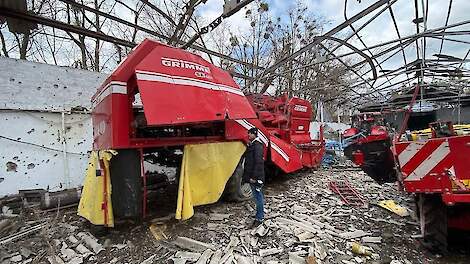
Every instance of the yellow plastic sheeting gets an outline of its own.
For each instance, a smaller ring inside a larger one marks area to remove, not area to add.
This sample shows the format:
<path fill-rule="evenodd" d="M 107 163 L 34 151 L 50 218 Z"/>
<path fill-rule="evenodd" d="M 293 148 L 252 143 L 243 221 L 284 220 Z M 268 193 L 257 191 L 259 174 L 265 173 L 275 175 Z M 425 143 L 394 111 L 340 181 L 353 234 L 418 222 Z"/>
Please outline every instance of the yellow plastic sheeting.
<path fill-rule="evenodd" d="M 395 201 L 391 200 L 384 200 L 379 202 L 378 201 L 378 205 L 383 208 L 388 210 L 400 216 L 404 217 L 409 215 L 409 213 L 407 209 L 395 203 Z"/>
<path fill-rule="evenodd" d="M 78 209 L 78 215 L 79 215 L 85 218 L 95 225 L 102 225 L 110 227 L 114 227 L 114 222 L 111 198 L 111 183 L 109 165 L 109 161 L 111 160 L 112 156 L 118 153 L 115 151 L 110 150 L 108 151 L 101 151 L 97 152 L 93 151 L 90 156 L 82 191 L 82 193 Z M 102 175 L 97 177 L 96 172 L 97 168 L 101 168 Z M 98 164 L 101 159 L 103 167 Z M 98 152 L 99 154 L 99 159 L 98 158 Z"/>
<path fill-rule="evenodd" d="M 175 218 L 185 220 L 191 218 L 194 213 L 193 206 L 209 204 L 217 202 L 221 196 L 228 180 L 235 170 L 240 159 L 245 150 L 245 146 L 240 142 L 224 142 L 220 143 L 214 143 L 191 145 L 185 145 L 179 184 L 176 215 Z"/>
<path fill-rule="evenodd" d="M 470 189 L 470 179 L 456 179 L 462 184 L 460 185 L 467 187 L 465 188 Z M 452 189 L 455 190 L 461 190 L 461 188 L 453 181 L 451 181 L 452 185 Z"/>
<path fill-rule="evenodd" d="M 414 131 L 411 132 L 411 137 L 413 141 L 417 141 L 426 140 L 431 138 L 431 130 L 432 129 L 428 128 L 426 129 Z M 470 133 L 470 125 L 468 124 L 458 125 L 454 124 L 453 126 L 454 130 L 457 135 L 469 135 Z"/>

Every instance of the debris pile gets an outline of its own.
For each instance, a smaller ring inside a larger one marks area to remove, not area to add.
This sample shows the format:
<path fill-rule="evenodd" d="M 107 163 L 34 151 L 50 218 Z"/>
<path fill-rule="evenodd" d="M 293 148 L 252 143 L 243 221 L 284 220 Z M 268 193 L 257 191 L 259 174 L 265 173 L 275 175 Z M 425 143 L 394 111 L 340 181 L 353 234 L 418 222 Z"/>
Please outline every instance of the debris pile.
<path fill-rule="evenodd" d="M 92 235 L 90 227 L 71 209 L 46 213 L 27 208 L 17 216 L 0 220 L 2 236 L 0 244 L 0 263 L 156 263 L 195 263 L 199 264 L 232 263 L 246 264 L 251 263 L 342 263 L 346 264 L 361 263 L 439 263 L 434 255 L 426 253 L 415 238 L 419 236 L 419 228 L 411 210 L 414 202 L 412 197 L 398 191 L 395 184 L 378 185 L 361 172 L 351 171 L 326 170 L 286 176 L 267 185 L 265 190 L 266 206 L 266 217 L 263 224 L 251 229 L 255 208 L 251 201 L 243 203 L 228 203 L 222 202 L 212 205 L 197 207 L 194 217 L 187 221 L 174 220 L 173 208 L 163 217 L 150 219 L 142 224 L 123 222 L 103 235 Z M 365 203 L 347 204 L 339 194 L 330 189 L 331 182 L 347 181 L 352 189 L 364 199 Z M 14 225 L 6 231 L 7 222 Z"/>
<path fill-rule="evenodd" d="M 8 233 L 0 239 L 1 251 L 1 263 L 45 263 L 47 261 L 52 264 L 59 264 L 63 263 L 76 264 L 84 263 L 87 260 L 92 261 L 97 259 L 93 256 L 104 250 L 103 246 L 100 244 L 94 236 L 86 232 L 80 231 L 78 226 L 63 222 L 58 222 L 51 217 L 34 221 L 24 221 L 28 215 L 23 214 L 18 216 L 19 219 L 2 219 L 1 223 L 9 222 L 9 224 L 1 225 L 0 231 Z M 31 211 L 30 217 L 36 214 L 32 209 L 25 209 L 24 212 Z"/>
<path fill-rule="evenodd" d="M 417 263 L 418 251 L 412 252 L 405 246 L 416 243 L 410 235 L 419 233 L 417 224 L 409 217 L 405 218 L 391 213 L 375 205 L 384 200 L 393 200 L 400 204 L 410 204 L 411 199 L 395 190 L 397 186 L 391 185 L 379 186 L 370 180 L 361 172 L 336 172 L 333 176 L 330 171 L 322 171 L 297 176 L 286 183 L 285 191 L 276 190 L 282 184 L 278 183 L 268 187 L 266 191 L 266 222 L 254 229 L 249 229 L 254 211 L 248 203 L 243 206 L 235 205 L 228 207 L 221 205 L 213 206 L 207 215 L 199 214 L 200 218 L 206 218 L 205 227 L 201 224 L 193 226 L 193 229 L 210 230 L 213 234 L 210 239 L 210 243 L 196 249 L 195 246 L 205 242 L 192 240 L 185 237 L 178 237 L 173 243 L 183 249 L 172 256 L 175 263 L 232 263 L 375 263 L 381 263 L 385 259 L 395 260 L 399 263 Z M 350 182 L 356 182 L 354 190 L 363 194 L 369 203 L 360 203 L 362 207 L 353 207 L 344 202 L 341 197 L 328 188 L 332 180 L 343 181 L 350 177 Z M 400 254 L 400 248 L 409 252 L 409 257 Z M 181 244 L 180 240 L 192 242 Z M 395 246 L 394 241 L 400 241 Z"/>

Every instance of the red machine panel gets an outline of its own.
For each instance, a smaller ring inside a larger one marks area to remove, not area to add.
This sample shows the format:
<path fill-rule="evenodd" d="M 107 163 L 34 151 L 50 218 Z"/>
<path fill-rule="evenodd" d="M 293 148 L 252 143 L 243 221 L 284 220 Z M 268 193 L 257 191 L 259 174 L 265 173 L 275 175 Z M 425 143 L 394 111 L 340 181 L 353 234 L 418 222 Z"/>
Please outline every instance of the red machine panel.
<path fill-rule="evenodd" d="M 455 190 L 455 184 L 451 181 L 450 177 L 455 176 L 458 181 L 468 181 L 470 178 L 470 172 L 467 165 L 470 164 L 470 155 L 468 155 L 470 148 L 470 136 L 454 136 L 456 137 L 437 138 L 424 141 L 398 142 L 395 145 L 396 156 L 397 155 L 404 181 L 405 189 L 409 192 L 447 192 Z"/>
<path fill-rule="evenodd" d="M 290 111 L 291 116 L 295 118 L 299 118 L 310 119 L 312 115 L 312 109 L 311 105 L 308 101 L 300 99 L 301 98 L 291 98 L 288 103 L 289 113 Z"/>
<path fill-rule="evenodd" d="M 97 106 L 93 109 L 93 119 L 92 121 L 94 129 L 93 130 L 93 139 L 94 137 L 93 145 L 93 149 L 108 149 L 112 146 L 111 137 L 112 139 L 112 134 L 111 115 L 109 114 L 111 111 L 111 98 L 110 96 L 105 99 Z"/>
<path fill-rule="evenodd" d="M 93 113 L 94 140 L 93 147 L 95 149 L 107 149 L 125 147 L 129 146 L 129 122 L 127 88 L 127 84 L 124 82 L 107 80 L 105 83 L 92 99 Z"/>
<path fill-rule="evenodd" d="M 343 136 L 344 138 L 351 137 L 359 133 L 359 130 L 357 128 L 351 127 L 353 128 L 349 128 L 344 131 Z"/>
<path fill-rule="evenodd" d="M 312 109 L 311 104 L 307 101 L 297 98 L 291 98 L 288 103 L 288 110 L 290 118 L 290 141 L 295 144 L 303 144 L 310 143 L 311 141 L 310 133 L 309 129 L 311 120 L 312 113 Z"/>
<path fill-rule="evenodd" d="M 381 136 L 386 135 L 388 138 L 388 133 L 386 128 L 383 126 L 373 126 L 371 129 L 370 135 L 373 136 Z"/>
<path fill-rule="evenodd" d="M 293 172 L 302 168 L 301 151 L 293 145 L 289 144 L 282 140 L 274 136 L 271 136 L 270 139 L 271 142 L 270 147 L 271 160 L 285 172 L 288 173 Z"/>
<path fill-rule="evenodd" d="M 176 124 L 181 123 L 189 123 L 222 120 L 224 119 L 226 106 L 223 93 L 215 90 L 198 88 L 191 85 L 173 84 L 169 83 L 163 84 L 150 81 L 152 75 L 139 72 L 137 73 L 138 81 L 138 85 L 144 109 L 144 112 L 148 125 Z M 169 82 L 175 79 L 168 78 Z"/>
<path fill-rule="evenodd" d="M 309 143 L 311 142 L 311 138 L 309 129 L 310 125 L 310 120 L 302 119 L 297 119 L 293 118 L 291 121 L 290 141 L 295 144 L 304 144 Z"/>
<path fill-rule="evenodd" d="M 157 43 L 155 47 L 136 67 L 137 84 L 140 92 L 146 118 L 149 125 L 156 125 L 223 120 L 227 117 L 231 119 L 238 118 L 254 118 L 255 114 L 241 91 L 228 73 L 214 66 L 195 54 Z"/>

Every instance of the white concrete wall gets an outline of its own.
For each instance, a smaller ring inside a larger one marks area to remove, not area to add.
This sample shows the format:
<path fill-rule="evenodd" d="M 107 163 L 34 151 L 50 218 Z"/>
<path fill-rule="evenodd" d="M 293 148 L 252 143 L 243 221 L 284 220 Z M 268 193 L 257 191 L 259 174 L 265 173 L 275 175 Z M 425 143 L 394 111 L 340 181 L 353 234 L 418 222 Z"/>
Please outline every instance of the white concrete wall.
<path fill-rule="evenodd" d="M 1 124 L 0 129 L 0 163 L 2 170 L 0 170 L 0 196 L 18 193 L 19 190 L 32 189 L 43 189 L 51 191 L 56 191 L 68 188 L 77 187 L 82 184 L 88 162 L 88 152 L 92 147 L 92 135 L 91 114 L 64 114 L 65 132 L 62 128 L 62 113 L 43 113 L 31 111 L 23 111 L 1 110 L 0 115 Z M 16 164 L 16 170 L 10 170 Z M 63 142 L 66 143 L 65 154 Z"/>
<path fill-rule="evenodd" d="M 88 151 L 92 150 L 92 145 L 91 104 L 91 97 L 107 76 L 100 73 L 21 60 L 0 57 L 0 195 L 15 194 L 20 190 L 33 189 L 42 189 L 53 191 L 76 187 L 82 184 L 88 162 Z M 64 117 L 64 126 L 61 118 Z M 16 166 L 16 171 L 11 169 Z"/>
<path fill-rule="evenodd" d="M 69 111 L 74 108 L 84 108 L 91 111 L 91 98 L 107 76 L 105 74 L 65 67 L 61 67 L 28 61 L 0 57 L 0 109 L 36 110 L 45 111 Z"/>

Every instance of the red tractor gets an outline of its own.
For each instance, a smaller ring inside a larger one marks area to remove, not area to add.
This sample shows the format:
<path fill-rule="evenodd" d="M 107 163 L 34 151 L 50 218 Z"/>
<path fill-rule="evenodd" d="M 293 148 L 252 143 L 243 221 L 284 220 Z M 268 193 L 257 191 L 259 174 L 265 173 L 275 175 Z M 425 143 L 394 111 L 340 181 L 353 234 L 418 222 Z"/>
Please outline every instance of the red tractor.
<path fill-rule="evenodd" d="M 112 203 L 115 217 L 145 217 L 147 201 L 147 188 L 151 180 L 143 168 L 144 160 L 151 160 L 161 165 L 180 166 L 185 145 L 233 141 L 247 142 L 247 130 L 253 127 L 258 127 L 260 138 L 265 145 L 265 157 L 267 165 L 285 173 L 297 171 L 303 168 L 313 168 L 319 165 L 324 151 L 323 139 L 315 141 L 310 138 L 309 128 L 313 110 L 309 102 L 298 98 L 276 97 L 261 95 L 245 96 L 228 72 L 216 67 L 195 54 L 150 40 L 145 40 L 135 48 L 104 82 L 92 99 L 93 106 L 94 150 L 117 150 L 118 154 L 110 160 L 110 172 L 112 184 Z M 242 188 L 238 167 L 227 184 L 225 194 L 233 200 L 243 200 L 250 196 L 250 188 Z"/>
<path fill-rule="evenodd" d="M 390 148 L 391 147 L 392 139 L 385 125 L 381 113 L 375 112 L 367 112 L 352 116 L 352 123 L 351 128 L 347 129 L 343 134 L 345 148 L 344 149 L 345 156 L 352 160 L 356 165 L 360 166 L 362 170 L 378 183 L 395 182 L 397 179 L 393 155 Z"/>

